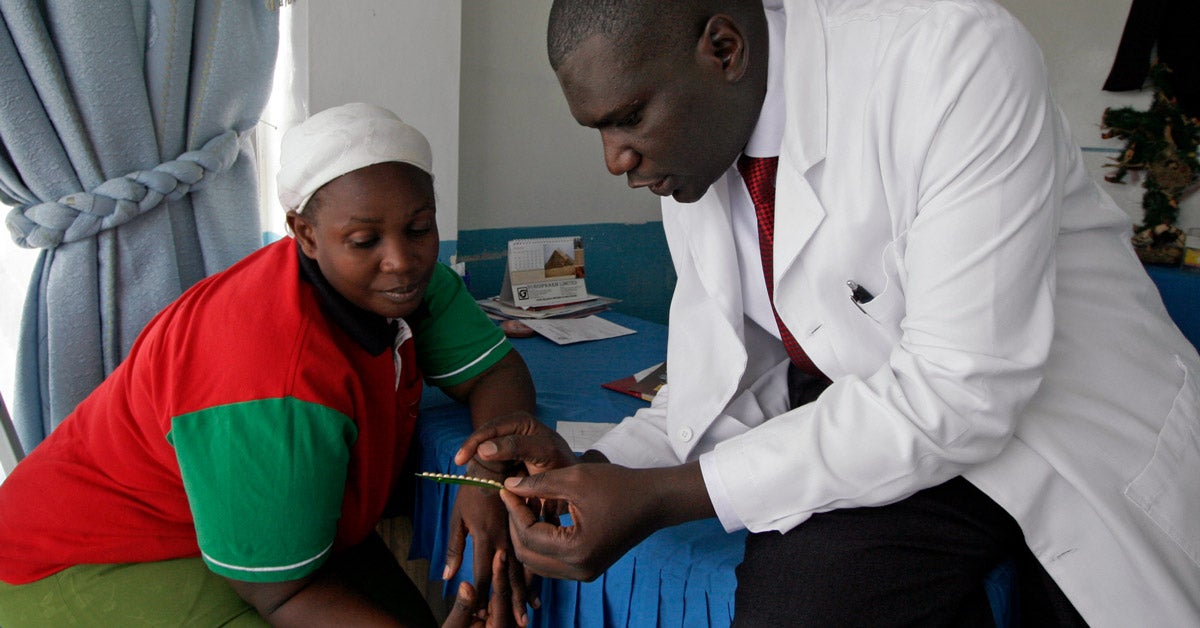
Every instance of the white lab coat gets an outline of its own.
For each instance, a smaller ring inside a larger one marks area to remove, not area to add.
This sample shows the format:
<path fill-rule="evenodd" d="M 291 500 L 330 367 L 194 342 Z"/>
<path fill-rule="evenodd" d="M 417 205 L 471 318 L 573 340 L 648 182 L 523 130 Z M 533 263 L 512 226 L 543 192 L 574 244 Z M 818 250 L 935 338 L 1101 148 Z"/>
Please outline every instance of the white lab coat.
<path fill-rule="evenodd" d="M 1128 244 L 1129 220 L 1087 176 L 1062 116 L 1049 98 L 1044 65 L 1036 45 L 1017 21 L 993 3 L 967 0 L 800 0 L 787 2 L 785 89 L 788 113 L 777 181 L 774 263 L 776 310 L 812 358 L 834 382 L 815 402 L 787 412 L 784 348 L 743 314 L 738 261 L 730 228 L 729 193 L 742 182 L 733 168 L 693 205 L 663 200 L 664 226 L 678 276 L 670 314 L 667 388 L 651 407 L 626 420 L 596 446 L 615 462 L 638 467 L 678 464 L 709 452 L 737 521 L 752 531 L 789 530 L 817 511 L 893 502 L 962 474 L 1019 520 L 1033 552 L 1092 626 L 1200 626 L 1200 359 L 1173 323 Z M 860 309 L 850 298 L 846 281 L 857 281 L 876 296 Z"/>

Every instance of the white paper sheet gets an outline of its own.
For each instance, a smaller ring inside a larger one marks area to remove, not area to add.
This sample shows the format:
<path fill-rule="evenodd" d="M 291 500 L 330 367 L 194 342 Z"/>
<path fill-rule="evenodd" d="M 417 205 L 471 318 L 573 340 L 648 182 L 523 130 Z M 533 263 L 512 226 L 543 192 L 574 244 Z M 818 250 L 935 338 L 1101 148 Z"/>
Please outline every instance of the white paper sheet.
<path fill-rule="evenodd" d="M 566 421 L 557 421 L 556 431 L 561 435 L 571 448 L 573 452 L 580 453 L 590 450 L 596 441 L 617 424 L 610 423 Z"/>
<path fill-rule="evenodd" d="M 538 333 L 558 344 L 562 345 L 585 341 L 605 339 L 636 333 L 635 331 L 593 315 L 588 317 L 569 319 L 557 319 L 523 320 L 522 322 Z"/>

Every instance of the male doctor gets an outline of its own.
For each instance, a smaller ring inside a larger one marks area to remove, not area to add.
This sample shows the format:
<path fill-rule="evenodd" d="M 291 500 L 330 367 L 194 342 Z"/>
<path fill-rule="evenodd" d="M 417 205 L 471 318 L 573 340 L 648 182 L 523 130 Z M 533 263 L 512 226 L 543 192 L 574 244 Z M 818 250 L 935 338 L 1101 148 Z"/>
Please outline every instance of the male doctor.
<path fill-rule="evenodd" d="M 458 460 L 523 461 L 530 477 L 509 479 L 504 492 L 516 556 L 535 572 L 558 577 L 593 579 L 628 549 L 658 528 L 715 514 L 728 530 L 750 529 L 736 599 L 736 625 L 984 625 L 991 620 L 981 581 L 1006 556 L 1017 560 L 1021 618 L 1051 625 L 1200 626 L 1200 358 L 1173 324 L 1129 245 L 1129 220 L 1090 179 L 1050 93 L 1037 44 L 1014 18 L 990 0 L 556 0 L 549 19 L 549 55 L 573 117 L 601 133 L 607 170 L 662 197 L 664 227 L 678 277 L 670 313 L 669 384 L 648 409 L 626 419 L 579 460 L 555 434 L 530 417 L 504 419 L 471 435 Z M 530 497 L 567 501 L 575 526 L 555 527 L 525 506 Z"/>

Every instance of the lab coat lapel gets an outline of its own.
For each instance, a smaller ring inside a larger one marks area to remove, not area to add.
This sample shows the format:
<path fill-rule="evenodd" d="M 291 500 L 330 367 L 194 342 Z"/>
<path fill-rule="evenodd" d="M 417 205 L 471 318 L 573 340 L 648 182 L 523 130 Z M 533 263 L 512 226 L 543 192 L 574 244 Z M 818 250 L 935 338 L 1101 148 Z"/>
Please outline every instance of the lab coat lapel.
<path fill-rule="evenodd" d="M 667 422 L 673 427 L 698 433 L 719 416 L 736 392 L 749 358 L 745 345 L 740 270 L 730 223 L 729 173 L 714 184 L 707 195 L 694 204 L 683 206 L 670 199 L 664 199 L 664 224 L 669 231 L 677 229 L 695 275 L 681 269 L 672 305 L 670 347 L 672 389 Z M 787 3 L 787 58 L 805 61 L 785 68 L 784 88 L 789 105 L 777 177 L 775 259 L 775 282 L 789 269 L 824 218 L 824 209 L 804 175 L 813 165 L 824 159 L 826 130 L 826 88 L 824 72 L 825 45 L 820 8 L 811 0 Z M 687 459 L 696 442 L 672 438 L 672 445 L 681 460 Z M 693 330 L 704 330 L 704 337 L 695 337 Z"/>
<path fill-rule="evenodd" d="M 789 271 L 825 216 L 824 208 L 804 174 L 825 158 L 828 114 L 827 87 L 825 73 L 825 44 L 822 12 L 817 2 L 805 0 L 786 4 L 787 21 L 786 60 L 793 61 L 784 66 L 784 89 L 788 106 L 776 185 L 776 207 L 774 249 L 774 275 L 776 286 Z"/>
<path fill-rule="evenodd" d="M 825 217 L 825 211 L 821 202 L 803 174 L 786 166 L 786 158 L 782 155 L 780 170 L 777 175 L 773 257 L 775 294 L 779 294 L 780 280 L 790 273 L 803 248 L 810 240 Z"/>
<path fill-rule="evenodd" d="M 740 286 L 739 265 L 730 221 L 729 175 L 727 174 L 713 184 L 708 194 L 694 204 L 681 208 L 687 215 L 686 225 L 691 258 L 705 290 L 731 328 L 740 332 L 742 316 L 741 290 L 735 289 Z"/>
<path fill-rule="evenodd" d="M 664 199 L 664 225 L 675 255 L 686 255 L 679 265 L 679 275 L 671 307 L 671 329 L 668 348 L 672 382 L 668 418 L 672 430 L 685 430 L 690 434 L 701 434 L 710 423 L 717 418 L 732 398 L 747 364 L 738 261 L 730 223 L 728 191 L 730 183 L 728 174 L 717 181 L 703 198 L 692 204 L 682 205 L 670 199 Z M 671 443 L 680 460 L 686 460 L 700 439 L 672 438 Z M 687 248 L 674 248 L 681 244 Z"/>

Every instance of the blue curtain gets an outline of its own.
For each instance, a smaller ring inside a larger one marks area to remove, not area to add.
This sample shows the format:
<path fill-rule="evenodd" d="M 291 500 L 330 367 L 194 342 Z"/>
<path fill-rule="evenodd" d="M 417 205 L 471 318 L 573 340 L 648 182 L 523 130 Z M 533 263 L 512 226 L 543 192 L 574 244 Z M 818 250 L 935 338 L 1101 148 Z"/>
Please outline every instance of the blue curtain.
<path fill-rule="evenodd" d="M 230 265 L 260 245 L 254 168 L 249 136 L 268 98 L 278 36 L 273 0 L 0 0 L 0 196 L 14 207 L 5 221 L 17 244 L 41 249 L 23 309 L 13 419 L 25 451 L 32 449 L 123 359 L 141 328 L 159 310 L 195 282 Z"/>

